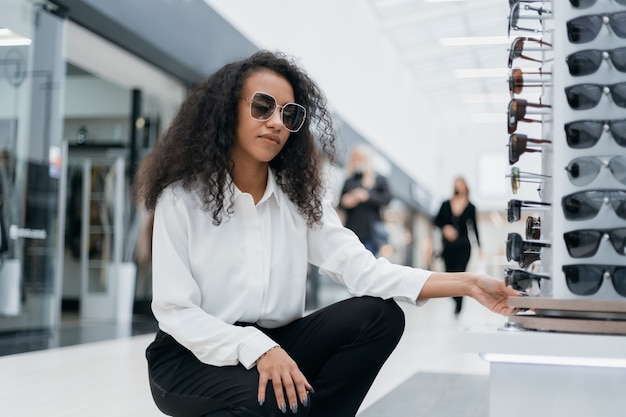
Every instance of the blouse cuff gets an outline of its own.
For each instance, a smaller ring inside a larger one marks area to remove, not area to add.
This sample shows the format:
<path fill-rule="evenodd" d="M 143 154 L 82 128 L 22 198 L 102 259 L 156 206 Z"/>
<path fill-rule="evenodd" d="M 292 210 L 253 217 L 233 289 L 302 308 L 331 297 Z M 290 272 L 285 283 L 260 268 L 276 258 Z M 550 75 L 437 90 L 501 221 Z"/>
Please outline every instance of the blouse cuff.
<path fill-rule="evenodd" d="M 277 343 L 263 333 L 259 331 L 259 333 L 241 345 L 238 354 L 240 363 L 248 370 L 252 368 L 256 365 L 256 361 L 266 352 L 272 348 L 279 345 Z"/>

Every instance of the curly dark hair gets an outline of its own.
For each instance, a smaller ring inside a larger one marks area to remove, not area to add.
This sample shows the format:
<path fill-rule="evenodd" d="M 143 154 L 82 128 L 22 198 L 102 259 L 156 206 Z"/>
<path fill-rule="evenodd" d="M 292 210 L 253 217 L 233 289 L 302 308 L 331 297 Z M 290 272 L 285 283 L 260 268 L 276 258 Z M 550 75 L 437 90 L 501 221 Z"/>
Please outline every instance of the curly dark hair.
<path fill-rule="evenodd" d="M 232 216 L 232 202 L 224 202 L 226 186 L 233 190 L 234 184 L 226 182 L 232 177 L 233 167 L 231 152 L 235 139 L 238 120 L 238 105 L 240 92 L 246 80 L 255 73 L 268 69 L 284 77 L 291 85 L 294 91 L 295 101 L 307 109 L 307 117 L 303 126 L 298 132 L 290 133 L 290 139 L 281 151 L 270 163 L 278 184 L 296 206 L 309 226 L 321 222 L 323 193 L 322 168 L 324 160 L 334 161 L 336 149 L 336 135 L 331 114 L 324 94 L 314 81 L 293 60 L 281 52 L 259 51 L 244 59 L 227 64 L 201 83 L 192 88 L 171 123 L 138 168 L 134 183 L 135 197 L 144 204 L 148 211 L 153 211 L 162 192 L 168 185 L 180 181 L 184 189 L 198 194 L 204 210 L 211 211 L 214 225 L 220 225 L 224 214 Z"/>

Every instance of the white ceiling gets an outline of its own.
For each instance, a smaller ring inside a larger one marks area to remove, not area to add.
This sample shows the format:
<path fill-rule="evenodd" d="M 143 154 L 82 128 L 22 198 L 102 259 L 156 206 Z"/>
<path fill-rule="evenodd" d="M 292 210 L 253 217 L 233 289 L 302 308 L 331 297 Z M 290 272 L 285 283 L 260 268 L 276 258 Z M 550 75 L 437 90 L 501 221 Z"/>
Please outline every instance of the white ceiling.
<path fill-rule="evenodd" d="M 431 190 L 435 198 L 448 198 L 455 175 L 465 176 L 481 209 L 503 208 L 512 194 L 505 175 L 510 171 L 507 158 L 506 108 L 510 98 L 508 87 L 508 50 L 514 36 L 529 36 L 528 32 L 513 31 L 508 37 L 509 0 L 428 1 L 424 0 L 313 0 L 306 1 L 268 0 L 261 2 L 254 0 L 204 0 L 260 47 L 282 50 L 299 58 L 307 70 L 318 80 L 341 117 L 410 175 Z M 460 37 L 499 37 L 499 44 L 443 47 L 441 39 Z M 458 77 L 463 70 L 493 70 L 497 73 L 488 77 Z M 532 154 L 523 160 L 528 172 L 540 168 L 540 154 Z M 540 137 L 535 124 L 525 124 L 523 132 L 530 137 Z M 531 199 L 536 195 L 534 187 L 526 187 L 516 198 Z M 538 20 L 520 20 L 520 25 L 538 28 Z M 522 11 L 524 18 L 536 16 L 536 12 Z M 527 60 L 515 64 L 527 68 Z"/>

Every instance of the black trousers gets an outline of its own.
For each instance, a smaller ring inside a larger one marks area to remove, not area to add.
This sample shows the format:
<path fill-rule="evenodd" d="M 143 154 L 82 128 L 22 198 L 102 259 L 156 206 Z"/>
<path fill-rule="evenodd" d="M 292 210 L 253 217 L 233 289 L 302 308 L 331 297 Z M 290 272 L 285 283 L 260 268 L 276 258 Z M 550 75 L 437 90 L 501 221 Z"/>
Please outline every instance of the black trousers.
<path fill-rule="evenodd" d="M 261 330 L 282 346 L 295 361 L 314 389 L 307 408 L 300 404 L 295 415 L 316 417 L 347 417 L 354 416 L 380 369 L 398 343 L 404 330 L 404 313 L 394 301 L 371 297 L 355 297 L 333 304 L 280 328 Z M 255 367 L 247 371 L 242 365 L 221 367 L 211 366 L 203 363 L 166 333 L 159 331 L 155 339 L 146 350 L 151 391 L 156 404 L 163 413 L 177 417 L 229 417 L 236 416 L 255 417 L 284 415 L 277 406 L 272 386 L 268 384 L 265 403 L 259 407 L 257 396 L 259 375 Z M 290 409 L 286 414 L 293 414 Z"/>

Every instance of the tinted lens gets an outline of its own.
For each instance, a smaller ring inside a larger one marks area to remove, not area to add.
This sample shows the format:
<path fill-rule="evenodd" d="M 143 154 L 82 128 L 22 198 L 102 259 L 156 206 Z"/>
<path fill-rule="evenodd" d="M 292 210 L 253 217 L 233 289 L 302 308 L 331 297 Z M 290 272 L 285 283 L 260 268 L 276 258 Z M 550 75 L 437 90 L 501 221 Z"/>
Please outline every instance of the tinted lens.
<path fill-rule="evenodd" d="M 626 82 L 621 82 L 623 83 L 619 83 L 611 85 L 610 88 L 611 95 L 616 105 L 620 107 L 626 107 Z"/>
<path fill-rule="evenodd" d="M 266 94 L 257 92 L 252 98 L 250 106 L 251 116 L 255 119 L 260 121 L 264 121 L 270 119 L 275 112 L 277 103 L 273 97 Z"/>
<path fill-rule="evenodd" d="M 568 38 L 571 43 L 585 43 L 594 40 L 598 34 L 602 26 L 602 16 L 596 15 L 589 15 L 583 16 L 568 21 L 566 25 L 567 27 Z"/>
<path fill-rule="evenodd" d="M 585 296 L 595 294 L 599 289 L 602 284 L 604 273 L 604 267 L 597 265 L 564 265 L 562 269 L 565 275 L 567 285 L 569 289 L 573 294 Z"/>
<path fill-rule="evenodd" d="M 626 12 L 618 12 L 610 15 L 610 19 L 609 23 L 611 27 L 617 36 L 621 38 L 626 38 Z"/>
<path fill-rule="evenodd" d="M 570 74 L 574 76 L 580 76 L 592 74 L 598 70 L 603 60 L 603 52 L 600 50 L 582 50 L 584 51 L 579 51 L 570 55 L 565 59 L 568 66 Z"/>
<path fill-rule="evenodd" d="M 609 199 L 610 203 L 618 217 L 622 219 L 626 220 L 626 191 L 608 191 Z"/>
<path fill-rule="evenodd" d="M 610 130 L 611 134 L 615 140 L 617 144 L 623 147 L 626 147 L 626 119 L 621 120 L 617 120 L 609 122 Z"/>
<path fill-rule="evenodd" d="M 583 220 L 590 219 L 596 216 L 602 206 L 606 193 L 603 191 L 583 191 L 563 197 L 562 202 L 562 206 L 565 218 L 569 220 Z"/>
<path fill-rule="evenodd" d="M 617 180 L 626 186 L 626 156 L 622 156 L 618 156 L 614 157 L 609 161 L 608 166 L 609 169 L 615 178 Z"/>
<path fill-rule="evenodd" d="M 564 238 L 567 249 L 571 257 L 578 258 L 589 257 L 595 255 L 599 246 L 603 234 L 601 231 L 593 230 L 579 230 L 577 231 L 568 232 L 564 234 Z"/>
<path fill-rule="evenodd" d="M 579 110 L 583 110 L 593 108 L 599 103 L 602 96 L 603 88 L 602 86 L 595 84 L 580 84 L 564 88 L 568 103 L 572 109 Z"/>
<path fill-rule="evenodd" d="M 626 46 L 621 48 L 617 48 L 609 51 L 609 55 L 614 66 L 617 70 L 622 72 L 626 72 Z"/>
<path fill-rule="evenodd" d="M 602 134 L 604 122 L 600 121 L 584 120 L 586 121 L 578 121 L 569 123 L 565 125 L 565 129 L 567 142 L 571 148 L 580 149 L 588 148 L 594 146 L 599 140 Z M 624 123 L 624 134 L 626 134 L 626 123 Z"/>
<path fill-rule="evenodd" d="M 287 103 L 282 110 L 282 117 L 283 123 L 286 128 L 291 131 L 295 131 L 299 130 L 304 122 L 305 116 L 305 111 L 304 107 L 294 103 Z"/>
<path fill-rule="evenodd" d="M 596 0 L 570 0 L 571 5 L 574 7 L 581 9 L 589 8 L 590 7 L 596 3 Z"/>
<path fill-rule="evenodd" d="M 520 187 L 520 173 L 519 168 L 515 167 L 514 166 L 511 170 L 511 183 L 512 191 L 515 195 L 516 194 Z"/>
<path fill-rule="evenodd" d="M 541 229 L 541 223 L 539 218 L 535 218 L 530 215 L 526 220 L 525 236 L 527 240 L 540 239 Z"/>
<path fill-rule="evenodd" d="M 506 244 L 506 252 L 507 260 L 510 261 L 512 260 L 518 262 L 521 260 L 523 252 L 523 241 L 520 235 L 516 233 L 509 233 Z"/>
<path fill-rule="evenodd" d="M 618 254 L 622 255 L 626 255 L 626 228 L 620 228 L 618 229 L 614 229 L 609 232 L 610 240 L 614 248 Z"/>
<path fill-rule="evenodd" d="M 617 293 L 626 298 L 626 267 L 622 266 L 617 266 L 612 274 L 612 279 L 614 287 Z"/>
<path fill-rule="evenodd" d="M 570 180 L 574 185 L 581 186 L 587 185 L 595 179 L 602 166 L 602 161 L 595 157 L 580 157 L 571 161 L 566 168 Z"/>

